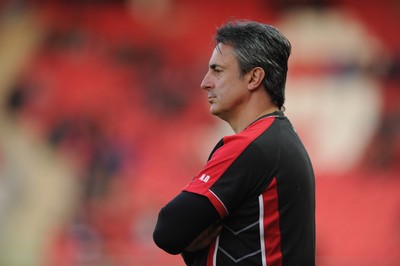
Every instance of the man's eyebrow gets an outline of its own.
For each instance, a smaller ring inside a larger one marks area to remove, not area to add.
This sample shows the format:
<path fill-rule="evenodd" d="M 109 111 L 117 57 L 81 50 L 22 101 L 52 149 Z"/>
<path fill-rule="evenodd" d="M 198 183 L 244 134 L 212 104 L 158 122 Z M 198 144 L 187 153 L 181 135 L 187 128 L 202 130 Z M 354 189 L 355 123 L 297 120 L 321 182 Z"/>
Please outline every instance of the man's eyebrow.
<path fill-rule="evenodd" d="M 209 68 L 210 66 L 210 69 L 216 70 L 215 69 L 222 66 L 219 65 L 217 64 L 210 64 Z"/>

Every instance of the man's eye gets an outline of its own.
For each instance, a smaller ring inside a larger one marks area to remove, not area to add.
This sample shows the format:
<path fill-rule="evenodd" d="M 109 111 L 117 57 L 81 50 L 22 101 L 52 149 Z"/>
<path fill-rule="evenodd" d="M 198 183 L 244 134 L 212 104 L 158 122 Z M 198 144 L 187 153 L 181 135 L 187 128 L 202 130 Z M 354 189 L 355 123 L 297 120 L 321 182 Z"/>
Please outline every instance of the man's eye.
<path fill-rule="evenodd" d="M 218 74 L 219 73 L 222 71 L 218 69 L 214 69 L 214 73 Z"/>

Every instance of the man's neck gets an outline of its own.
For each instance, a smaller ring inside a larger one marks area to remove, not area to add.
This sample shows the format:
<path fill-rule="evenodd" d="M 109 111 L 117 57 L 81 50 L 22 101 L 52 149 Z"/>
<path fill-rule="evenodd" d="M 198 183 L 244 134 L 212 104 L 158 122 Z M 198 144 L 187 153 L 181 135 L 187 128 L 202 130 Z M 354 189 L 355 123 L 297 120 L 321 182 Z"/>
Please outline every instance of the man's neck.
<path fill-rule="evenodd" d="M 252 123 L 261 117 L 279 110 L 280 109 L 275 106 L 271 106 L 271 107 L 261 109 L 256 111 L 243 113 L 240 117 L 237 117 L 237 119 L 232 119 L 229 121 L 227 121 L 230 125 L 233 130 L 236 134 L 239 133 L 249 126 Z"/>

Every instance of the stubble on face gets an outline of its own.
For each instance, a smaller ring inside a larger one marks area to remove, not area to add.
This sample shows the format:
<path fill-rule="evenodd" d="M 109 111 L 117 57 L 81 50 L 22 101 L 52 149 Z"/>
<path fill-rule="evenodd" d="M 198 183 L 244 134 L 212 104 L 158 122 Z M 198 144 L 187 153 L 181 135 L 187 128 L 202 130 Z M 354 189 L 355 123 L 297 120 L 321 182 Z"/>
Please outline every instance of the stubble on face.
<path fill-rule="evenodd" d="M 240 108 L 241 104 L 245 97 L 246 87 L 245 81 L 240 74 L 238 63 L 231 46 L 222 44 L 219 44 L 214 50 L 209 63 L 209 69 L 203 81 L 205 84 L 209 85 L 208 90 L 208 100 L 210 104 L 210 112 L 215 115 L 226 121 L 230 120 Z"/>

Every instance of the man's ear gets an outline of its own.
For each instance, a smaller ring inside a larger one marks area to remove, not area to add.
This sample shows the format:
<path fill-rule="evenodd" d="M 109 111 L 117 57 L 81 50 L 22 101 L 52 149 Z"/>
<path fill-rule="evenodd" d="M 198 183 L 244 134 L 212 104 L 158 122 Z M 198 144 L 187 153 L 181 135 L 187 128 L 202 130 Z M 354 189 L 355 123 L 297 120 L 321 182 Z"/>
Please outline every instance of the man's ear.
<path fill-rule="evenodd" d="M 256 89 L 262 85 L 262 82 L 265 76 L 265 71 L 260 67 L 255 67 L 247 74 L 249 74 L 249 78 L 248 89 L 251 90 L 251 91 Z"/>

